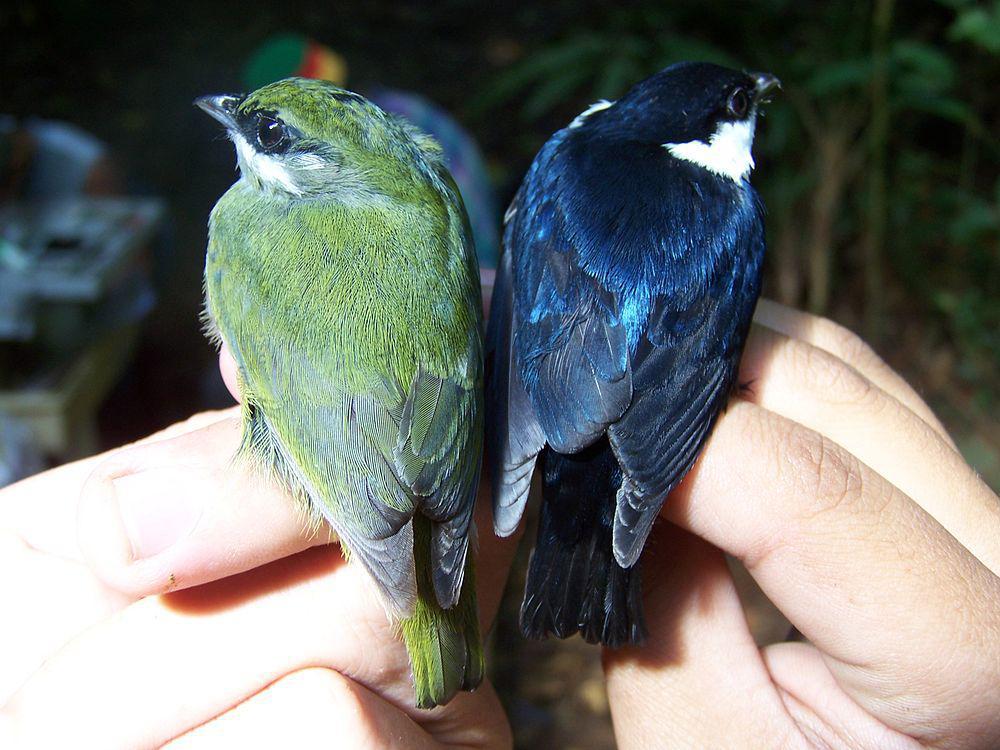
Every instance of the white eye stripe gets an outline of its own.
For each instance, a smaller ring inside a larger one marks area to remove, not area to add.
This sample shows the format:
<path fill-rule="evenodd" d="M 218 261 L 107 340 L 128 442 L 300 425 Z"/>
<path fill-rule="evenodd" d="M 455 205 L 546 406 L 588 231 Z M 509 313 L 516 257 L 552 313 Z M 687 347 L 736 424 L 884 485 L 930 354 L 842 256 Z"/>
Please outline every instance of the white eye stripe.
<path fill-rule="evenodd" d="M 697 140 L 681 143 L 666 143 L 661 145 L 675 157 L 695 164 L 716 174 L 730 178 L 735 182 L 740 182 L 748 176 L 754 165 L 752 150 L 755 127 L 755 115 L 745 120 L 736 122 L 722 122 L 707 143 Z"/>
<path fill-rule="evenodd" d="M 242 171 L 250 171 L 257 180 L 271 187 L 275 187 L 294 195 L 300 196 L 304 193 L 295 183 L 287 169 L 275 158 L 257 151 L 240 135 L 234 133 L 233 138 L 237 150 L 240 167 Z"/>
<path fill-rule="evenodd" d="M 329 168 L 329 163 L 321 157 L 315 154 L 306 153 L 297 157 L 296 162 L 296 169 L 309 170 L 325 169 Z"/>

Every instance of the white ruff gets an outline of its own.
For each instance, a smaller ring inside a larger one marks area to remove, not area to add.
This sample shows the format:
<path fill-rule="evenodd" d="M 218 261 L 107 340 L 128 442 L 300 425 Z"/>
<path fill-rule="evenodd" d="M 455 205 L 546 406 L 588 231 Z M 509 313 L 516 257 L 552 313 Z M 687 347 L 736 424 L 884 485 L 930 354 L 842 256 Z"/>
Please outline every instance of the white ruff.
<path fill-rule="evenodd" d="M 601 100 L 592 104 L 582 112 L 570 123 L 569 128 L 575 128 L 579 127 L 583 124 L 587 117 L 596 112 L 606 109 L 615 103 L 607 100 Z"/>
<path fill-rule="evenodd" d="M 697 140 L 681 143 L 666 143 L 662 145 L 674 156 L 698 165 L 712 172 L 739 182 L 746 178 L 755 165 L 751 152 L 755 127 L 755 116 L 747 120 L 738 122 L 723 122 L 712 135 L 707 143 Z"/>
<path fill-rule="evenodd" d="M 297 196 L 301 196 L 303 192 L 295 183 L 288 171 L 278 160 L 266 154 L 258 153 L 241 135 L 233 134 L 232 138 L 236 146 L 240 168 L 244 172 L 250 171 L 259 182 L 272 188 L 276 188 Z"/>

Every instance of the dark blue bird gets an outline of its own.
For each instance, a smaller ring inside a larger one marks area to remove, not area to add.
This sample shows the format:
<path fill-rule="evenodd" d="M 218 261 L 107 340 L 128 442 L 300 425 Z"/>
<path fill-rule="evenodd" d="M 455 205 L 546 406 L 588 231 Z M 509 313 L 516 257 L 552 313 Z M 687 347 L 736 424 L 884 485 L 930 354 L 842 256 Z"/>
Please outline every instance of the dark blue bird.
<path fill-rule="evenodd" d="M 690 469 L 731 392 L 759 292 L 765 246 L 762 202 L 748 181 L 758 107 L 779 84 L 772 75 L 743 73 L 704 63 L 680 63 L 640 82 L 618 101 L 596 103 L 548 141 L 536 157 L 507 214 L 504 245 L 488 330 L 488 458 L 492 465 L 495 531 L 503 537 L 514 532 L 522 515 L 537 460 L 541 468 L 542 502 L 537 540 L 530 564 L 521 617 L 522 629 L 528 637 L 567 636 L 579 631 L 587 640 L 614 647 L 644 639 L 638 559 L 665 497 Z"/>

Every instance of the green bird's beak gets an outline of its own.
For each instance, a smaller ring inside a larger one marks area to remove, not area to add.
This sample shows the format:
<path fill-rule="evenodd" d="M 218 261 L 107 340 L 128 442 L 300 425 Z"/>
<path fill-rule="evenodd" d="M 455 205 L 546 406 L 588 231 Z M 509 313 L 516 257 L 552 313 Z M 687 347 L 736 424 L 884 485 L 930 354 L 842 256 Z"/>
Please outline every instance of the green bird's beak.
<path fill-rule="evenodd" d="M 245 97 L 241 95 L 230 94 L 204 96 L 195 100 L 193 103 L 228 128 L 235 127 L 235 110 Z"/>

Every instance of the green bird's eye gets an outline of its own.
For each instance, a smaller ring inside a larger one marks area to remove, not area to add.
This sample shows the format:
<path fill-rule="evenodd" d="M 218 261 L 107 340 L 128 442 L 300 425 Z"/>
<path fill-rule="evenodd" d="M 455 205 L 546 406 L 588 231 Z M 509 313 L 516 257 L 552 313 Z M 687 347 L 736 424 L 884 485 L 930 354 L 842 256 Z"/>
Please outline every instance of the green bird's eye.
<path fill-rule="evenodd" d="M 727 109 L 730 115 L 737 119 L 742 119 L 746 117 L 749 107 L 749 98 L 746 91 L 742 88 L 736 88 L 730 95 L 727 104 Z"/>
<path fill-rule="evenodd" d="M 258 120 L 256 134 L 258 144 L 263 151 L 268 152 L 273 152 L 280 148 L 285 142 L 287 137 L 286 126 L 279 119 L 265 115 L 259 115 Z"/>

